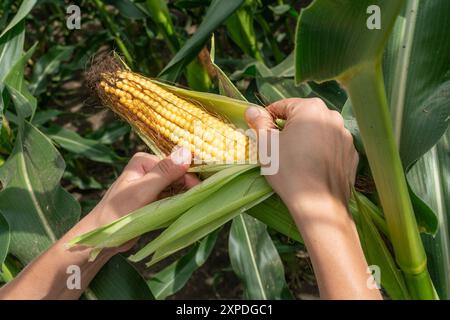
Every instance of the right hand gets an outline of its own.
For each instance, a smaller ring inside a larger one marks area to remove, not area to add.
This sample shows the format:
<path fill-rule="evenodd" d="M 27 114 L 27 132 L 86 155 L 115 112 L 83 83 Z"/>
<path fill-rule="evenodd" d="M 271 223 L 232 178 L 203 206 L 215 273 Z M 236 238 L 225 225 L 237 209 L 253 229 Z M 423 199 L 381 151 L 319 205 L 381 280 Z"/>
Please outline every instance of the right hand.
<path fill-rule="evenodd" d="M 347 206 L 352 187 L 354 183 L 358 161 L 358 155 L 353 145 L 353 139 L 351 133 L 345 128 L 342 116 L 336 111 L 330 111 L 322 100 L 317 98 L 304 99 L 294 98 L 278 101 L 265 108 L 250 107 L 246 113 L 247 122 L 255 131 L 274 129 L 274 119 L 287 119 L 284 129 L 280 132 L 279 151 L 279 171 L 274 175 L 267 175 L 266 178 L 273 188 L 280 196 L 288 207 L 300 205 L 304 206 L 309 204 L 313 206 L 328 200 L 336 201 Z"/>
<path fill-rule="evenodd" d="M 247 110 L 246 117 L 249 125 L 257 131 L 274 129 L 274 120 L 278 118 L 287 120 L 284 129 L 280 132 L 279 151 L 279 171 L 274 175 L 266 175 L 266 179 L 288 207 L 298 227 L 310 256 L 322 299 L 382 299 L 379 291 L 368 288 L 367 264 L 359 240 L 355 224 L 347 208 L 352 186 L 355 179 L 358 158 L 350 132 L 344 128 L 344 121 L 337 111 L 330 111 L 320 99 L 312 99 L 289 99 L 279 101 L 265 108 L 251 108 Z"/>

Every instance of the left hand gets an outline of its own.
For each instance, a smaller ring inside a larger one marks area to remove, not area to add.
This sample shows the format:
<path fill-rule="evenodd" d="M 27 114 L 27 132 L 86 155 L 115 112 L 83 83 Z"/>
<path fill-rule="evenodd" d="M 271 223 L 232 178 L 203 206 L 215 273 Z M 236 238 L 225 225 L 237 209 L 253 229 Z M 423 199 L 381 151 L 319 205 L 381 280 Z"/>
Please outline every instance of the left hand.
<path fill-rule="evenodd" d="M 95 228 L 112 222 L 131 212 L 163 197 L 192 187 L 199 183 L 198 179 L 195 175 L 186 173 L 191 162 L 190 153 L 183 152 L 181 148 L 171 156 L 161 160 L 156 156 L 141 152 L 135 154 L 124 169 L 122 173 L 109 189 L 99 203 L 92 211 L 90 215 L 95 216 L 94 222 Z M 134 240 L 115 250 L 117 252 L 122 252 L 130 249 L 136 240 Z M 184 158 L 178 161 L 181 154 Z M 176 162 L 183 162 L 179 164 Z"/>
<path fill-rule="evenodd" d="M 191 154 L 184 149 L 180 149 L 167 158 L 160 161 L 156 156 L 144 153 L 137 153 L 130 161 L 120 176 L 111 187 L 97 206 L 52 246 L 32 262 L 12 281 L 0 289 L 0 299 L 78 299 L 98 272 L 109 259 L 117 253 L 126 251 L 132 247 L 137 240 L 132 240 L 120 247 L 103 249 L 94 261 L 90 261 L 91 248 L 80 246 L 67 248 L 66 244 L 75 237 L 109 223 L 159 198 L 169 186 L 176 186 L 180 189 L 192 187 L 199 182 L 196 177 L 187 173 L 191 160 Z M 73 266 L 79 266 L 80 288 L 68 290 L 67 283 L 68 276 L 67 269 Z"/>

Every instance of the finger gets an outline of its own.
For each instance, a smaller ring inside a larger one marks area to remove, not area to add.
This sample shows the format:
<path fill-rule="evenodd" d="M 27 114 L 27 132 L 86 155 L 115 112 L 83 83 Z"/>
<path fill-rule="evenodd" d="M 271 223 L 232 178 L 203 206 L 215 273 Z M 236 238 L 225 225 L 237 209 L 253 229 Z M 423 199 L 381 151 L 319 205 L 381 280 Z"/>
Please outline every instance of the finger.
<path fill-rule="evenodd" d="M 146 185 L 145 192 L 145 197 L 151 199 L 155 199 L 161 192 L 186 174 L 192 159 L 191 153 L 187 150 L 181 147 L 170 156 L 160 161 L 141 179 L 140 184 Z"/>
<path fill-rule="evenodd" d="M 283 119 L 287 120 L 291 118 L 295 113 L 302 109 L 307 107 L 311 107 L 321 109 L 328 110 L 325 104 L 321 99 L 317 98 L 309 98 L 305 99 L 301 98 L 291 98 L 287 99 L 284 99 L 276 102 L 270 105 L 266 108 L 268 112 L 272 115 L 273 118 L 277 119 Z"/>
<path fill-rule="evenodd" d="M 355 149 L 354 151 L 354 155 L 352 161 L 353 159 L 353 169 L 350 177 L 352 185 L 353 187 L 355 184 L 356 178 L 358 165 L 359 163 L 359 155 L 357 151 Z"/>
<path fill-rule="evenodd" d="M 126 181 L 130 181 L 138 179 L 142 177 L 153 169 L 159 161 L 159 159 L 157 156 L 142 152 L 138 152 L 131 158 L 129 162 L 124 169 L 119 179 L 125 179 Z"/>
<path fill-rule="evenodd" d="M 271 114 L 264 109 L 265 108 L 257 107 L 250 107 L 246 110 L 245 115 L 245 117 L 247 122 L 249 126 L 257 131 L 261 130 L 274 129 L 275 129 L 275 126 L 274 119 Z"/>
<path fill-rule="evenodd" d="M 186 190 L 191 188 L 201 182 L 199 178 L 194 174 L 190 173 L 187 173 L 176 181 L 172 183 L 170 187 L 172 187 L 175 189 L 181 189 Z"/>
<path fill-rule="evenodd" d="M 186 174 L 184 177 L 184 185 L 186 189 L 189 189 L 199 184 L 202 181 L 194 174 Z"/>
<path fill-rule="evenodd" d="M 338 111 L 332 110 L 330 111 L 330 115 L 334 122 L 338 127 L 344 127 L 344 120 L 342 116 Z"/>

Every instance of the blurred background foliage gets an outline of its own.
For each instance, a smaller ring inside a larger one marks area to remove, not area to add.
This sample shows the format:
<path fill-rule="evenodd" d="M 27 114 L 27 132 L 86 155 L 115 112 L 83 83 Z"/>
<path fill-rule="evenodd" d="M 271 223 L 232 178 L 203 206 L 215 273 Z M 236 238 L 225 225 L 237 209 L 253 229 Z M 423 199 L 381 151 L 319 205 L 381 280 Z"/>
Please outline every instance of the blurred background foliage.
<path fill-rule="evenodd" d="M 321 95 L 332 108 L 341 109 L 346 100 L 345 94 L 332 82 L 319 90 L 312 85 L 293 86 L 293 56 L 295 26 L 300 9 L 311 1 L 271 0 L 172 0 L 115 0 L 71 1 L 52 0 L 30 1 L 4 0 L 0 5 L 0 54 L 1 105 L 0 168 L 11 155 L 24 154 L 25 161 L 32 161 L 34 153 L 17 152 L 18 138 L 26 145 L 29 136 L 39 140 L 40 132 L 49 138 L 56 149 L 42 141 L 42 151 L 60 157 L 65 166 L 59 167 L 62 187 L 73 196 L 81 206 L 81 210 L 72 202 L 73 217 L 67 228 L 82 215 L 90 211 L 117 176 L 133 153 L 147 150 L 127 125 L 97 103 L 85 86 L 85 72 L 96 55 L 115 50 L 134 71 L 200 91 L 219 92 L 218 72 L 210 62 L 210 54 L 214 54 L 214 63 L 219 66 L 248 100 L 263 105 L 284 97 Z M 115 258 L 94 281 L 85 297 L 110 298 L 193 298 L 240 298 L 252 292 L 236 261 L 232 264 L 228 255 L 229 225 L 192 247 L 149 270 L 138 264 L 132 266 L 122 257 Z M 282 292 L 268 293 L 273 298 L 317 298 L 317 289 L 308 256 L 302 245 L 295 243 L 245 217 L 254 228 L 253 241 L 267 242 L 267 252 L 283 262 L 270 271 L 279 277 L 285 270 L 286 284 Z M 1 281 L 8 282 L 35 255 L 44 249 L 36 249 L 35 253 L 23 257 L 11 230 L 11 240 L 0 242 L 12 244 L 0 249 Z M 68 11 L 70 4 L 80 7 L 80 29 L 70 29 L 66 23 L 74 11 Z M 0 216 L 0 231 L 15 228 L 15 221 Z M 25 106 L 34 106 L 28 115 L 24 130 L 21 111 Z M 17 101 L 13 92 L 23 93 L 25 100 Z M 38 178 L 41 168 L 30 166 Z M 237 228 L 230 236 L 240 237 Z M 214 34 L 215 46 L 211 48 L 211 38 Z M 3 205 L 4 215 L 8 208 Z"/>

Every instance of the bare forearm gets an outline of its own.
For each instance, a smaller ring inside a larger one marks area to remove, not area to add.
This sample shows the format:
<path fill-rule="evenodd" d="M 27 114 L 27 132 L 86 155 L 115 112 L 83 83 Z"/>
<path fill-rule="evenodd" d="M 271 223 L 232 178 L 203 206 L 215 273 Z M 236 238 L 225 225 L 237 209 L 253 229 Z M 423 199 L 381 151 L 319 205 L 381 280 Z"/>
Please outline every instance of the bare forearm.
<path fill-rule="evenodd" d="M 345 205 L 329 197 L 315 198 L 307 197 L 307 200 L 300 199 L 289 206 L 299 228 L 312 261 L 320 292 L 321 298 L 326 299 L 382 299 L 379 291 L 375 289 L 370 289 L 367 285 L 370 274 L 367 272 L 368 266 L 362 250 L 354 222 L 351 218 Z"/>
<path fill-rule="evenodd" d="M 66 248 L 66 243 L 74 237 L 90 230 L 96 225 L 95 216 L 89 215 L 81 221 L 47 251 L 36 259 L 25 268 L 13 281 L 9 283 L 0 290 L 0 299 L 76 299 L 80 297 L 96 274 L 108 260 L 113 256 L 112 250 L 103 252 L 92 262 L 88 261 L 91 249 L 87 248 Z M 79 270 L 79 282 L 71 280 L 73 276 L 78 277 L 77 270 Z"/>

